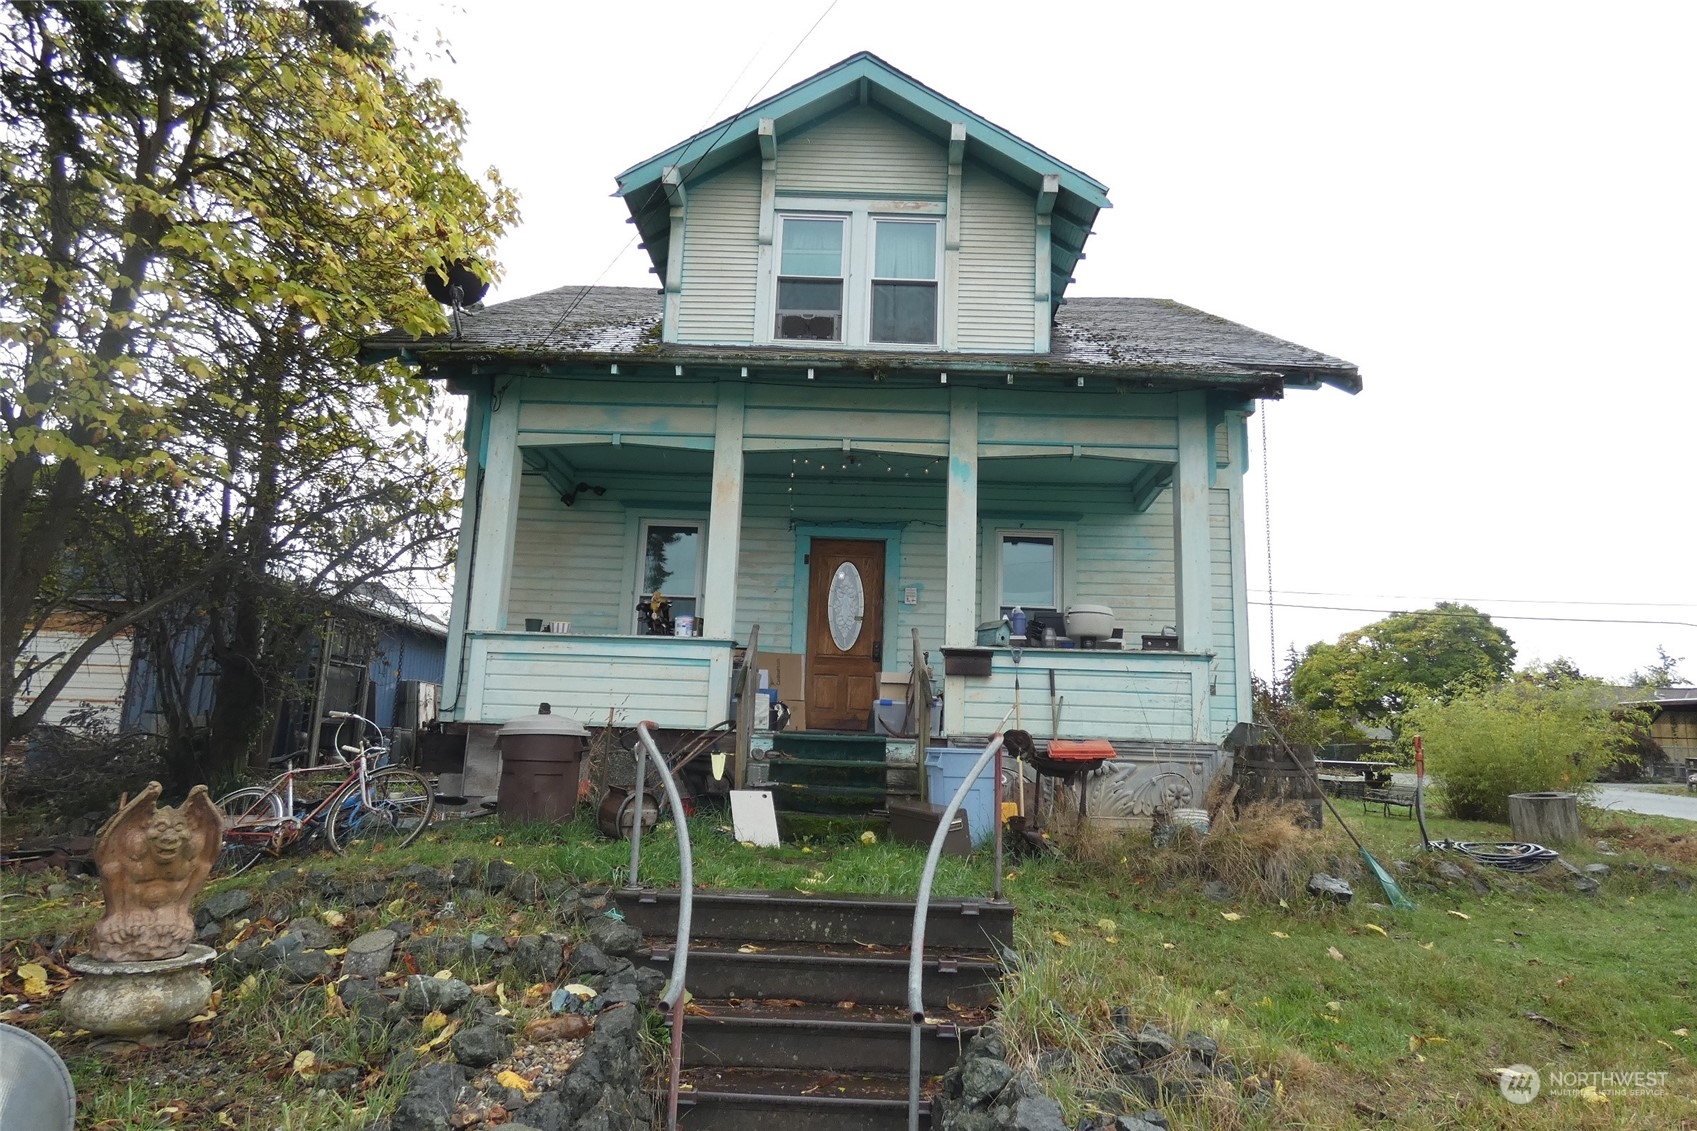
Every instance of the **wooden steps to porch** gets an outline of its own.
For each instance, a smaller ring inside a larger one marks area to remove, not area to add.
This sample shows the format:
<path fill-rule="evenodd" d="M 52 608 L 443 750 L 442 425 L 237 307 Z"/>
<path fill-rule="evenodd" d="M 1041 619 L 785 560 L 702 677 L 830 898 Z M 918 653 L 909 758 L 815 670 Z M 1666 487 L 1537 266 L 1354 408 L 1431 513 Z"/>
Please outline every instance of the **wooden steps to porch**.
<path fill-rule="evenodd" d="M 686 987 L 694 997 L 684 1020 L 679 1125 L 694 1131 L 793 1131 L 799 1120 L 811 1131 L 896 1131 L 906 1127 L 910 1027 L 906 1007 L 906 977 L 914 901 L 880 896 L 715 891 L 697 893 Z M 1000 975 L 999 955 L 1012 943 L 1013 908 L 985 900 L 933 900 L 928 918 L 921 1094 L 930 1095 L 967 1040 L 987 1019 Z M 675 945 L 678 893 L 625 888 L 614 895 L 620 911 L 646 938 L 637 960 L 669 972 Z M 922 1101 L 922 1126 L 929 1126 L 928 1101 Z"/>
<path fill-rule="evenodd" d="M 843 814 L 864 813 L 883 808 L 887 800 L 887 743 L 881 736 L 848 733 L 802 732 L 776 734 L 769 762 L 769 787 L 773 794 L 775 807 L 782 811 Z"/>

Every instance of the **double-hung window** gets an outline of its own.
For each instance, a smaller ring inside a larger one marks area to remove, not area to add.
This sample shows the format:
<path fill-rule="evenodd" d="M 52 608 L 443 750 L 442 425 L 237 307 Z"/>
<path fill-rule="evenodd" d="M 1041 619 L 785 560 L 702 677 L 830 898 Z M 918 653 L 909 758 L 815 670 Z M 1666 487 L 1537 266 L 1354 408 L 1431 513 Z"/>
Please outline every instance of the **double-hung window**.
<path fill-rule="evenodd" d="M 937 222 L 931 221 L 887 220 L 873 220 L 870 341 L 884 343 L 934 344 L 937 340 L 938 285 L 937 280 Z"/>
<path fill-rule="evenodd" d="M 704 524 L 697 522 L 646 520 L 641 523 L 638 556 L 637 609 L 649 608 L 652 596 L 658 592 L 669 604 L 671 616 L 697 615 L 702 587 L 702 571 L 705 555 Z M 639 611 L 637 625 L 640 632 L 644 620 Z"/>
<path fill-rule="evenodd" d="M 850 202 L 821 202 L 823 206 L 841 205 L 846 211 L 791 211 L 778 213 L 771 333 L 773 341 L 834 342 L 852 346 L 883 345 L 938 345 L 941 341 L 941 220 L 920 216 L 881 217 L 873 209 Z"/>
<path fill-rule="evenodd" d="M 843 337 L 845 217 L 783 217 L 774 337 L 789 340 L 841 341 Z"/>

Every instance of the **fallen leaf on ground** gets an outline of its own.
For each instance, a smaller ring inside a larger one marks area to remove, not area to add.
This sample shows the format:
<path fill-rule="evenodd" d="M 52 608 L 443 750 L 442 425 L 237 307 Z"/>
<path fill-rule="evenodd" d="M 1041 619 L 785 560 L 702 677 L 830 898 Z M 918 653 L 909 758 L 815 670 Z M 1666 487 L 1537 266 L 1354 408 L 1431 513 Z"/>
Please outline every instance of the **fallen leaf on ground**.
<path fill-rule="evenodd" d="M 1435 942 L 1426 942 L 1417 944 L 1423 949 L 1427 950 L 1431 950 L 1435 947 Z"/>
<path fill-rule="evenodd" d="M 763 952 L 766 948 L 753 945 L 754 944 L 744 944 L 738 948 L 738 952 L 748 954 L 759 953 Z"/>
<path fill-rule="evenodd" d="M 426 1015 L 420 1023 L 421 1032 L 428 1036 L 444 1028 L 448 1023 L 448 1018 L 442 1010 L 433 1010 Z"/>
<path fill-rule="evenodd" d="M 590 1020 L 578 1014 L 563 1014 L 558 1016 L 536 1019 L 527 1024 L 522 1031 L 525 1039 L 534 1043 L 544 1043 L 549 1041 L 575 1039 L 585 1036 L 591 1029 Z"/>
<path fill-rule="evenodd" d="M 444 1028 L 428 1041 L 421 1045 L 415 1047 L 415 1051 L 421 1053 L 428 1052 L 446 1043 L 460 1027 L 461 1021 L 457 1019 L 447 1024 Z"/>
<path fill-rule="evenodd" d="M 1448 910 L 1447 914 L 1463 920 L 1470 920 L 1471 916 L 1463 912 L 1456 910 Z"/>
<path fill-rule="evenodd" d="M 1171 950 L 1176 949 L 1176 944 L 1169 942 L 1161 942 L 1162 949 L 1167 950 Z"/>
<path fill-rule="evenodd" d="M 23 992 L 27 997 L 44 997 L 47 993 L 47 974 L 45 969 L 37 963 L 28 963 L 17 967 L 16 975 L 23 983 Z"/>
<path fill-rule="evenodd" d="M 527 1103 L 541 1095 L 540 1091 L 532 1086 L 533 1082 L 509 1069 L 497 1074 L 496 1079 L 502 1086 L 519 1090 L 525 1096 Z"/>
<path fill-rule="evenodd" d="M 1337 961 L 1343 961 L 1344 955 L 1334 946 L 1330 946 L 1327 951 L 1328 956 Z"/>
<path fill-rule="evenodd" d="M 1107 935 L 1113 935 L 1117 933 L 1117 925 L 1114 920 L 1107 918 L 1098 919 L 1096 926 L 1103 933 Z"/>
<path fill-rule="evenodd" d="M 1598 1091 L 1594 1085 L 1586 1085 L 1580 1091 L 1579 1095 L 1585 1102 L 1595 1104 L 1606 1104 L 1610 1102 L 1607 1094 Z"/>
<path fill-rule="evenodd" d="M 1341 1002 L 1334 1000 L 1326 1002 L 1326 1010 L 1336 1013 L 1341 1011 Z"/>
<path fill-rule="evenodd" d="M 387 904 L 387 910 L 391 915 L 398 916 L 404 913 L 405 909 L 405 902 L 404 898 L 398 898 Z"/>
<path fill-rule="evenodd" d="M 344 913 L 334 910 L 327 910 L 322 913 L 322 918 L 327 925 L 333 928 L 338 928 L 344 925 L 346 921 L 346 917 Z"/>
<path fill-rule="evenodd" d="M 292 1069 L 295 1074 L 305 1077 L 309 1077 L 314 1074 L 316 1063 L 316 1054 L 311 1050 L 302 1050 L 293 1058 Z"/>
<path fill-rule="evenodd" d="M 1058 945 L 1064 947 L 1071 947 L 1071 940 L 1063 932 L 1057 930 L 1049 932 L 1049 936 L 1052 941 Z"/>
<path fill-rule="evenodd" d="M 1683 1037 L 1689 1037 L 1689 1029 L 1686 1027 L 1681 1027 L 1672 1031 L 1673 1035 Z"/>
<path fill-rule="evenodd" d="M 1270 932 L 1273 937 L 1281 939 L 1287 939 L 1291 936 L 1284 932 L 1275 930 L 1275 931 Z"/>
<path fill-rule="evenodd" d="M 1379 925 L 1371 923 L 1364 923 L 1363 928 L 1368 931 L 1375 933 L 1383 937 L 1388 937 L 1388 932 Z"/>

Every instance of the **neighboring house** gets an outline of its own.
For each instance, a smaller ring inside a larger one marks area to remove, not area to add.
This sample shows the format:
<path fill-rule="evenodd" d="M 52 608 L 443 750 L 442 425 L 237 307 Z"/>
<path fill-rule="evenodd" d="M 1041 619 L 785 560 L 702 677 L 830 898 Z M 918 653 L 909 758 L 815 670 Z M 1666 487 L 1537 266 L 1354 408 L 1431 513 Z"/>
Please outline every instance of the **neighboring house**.
<path fill-rule="evenodd" d="M 324 622 L 294 678 L 300 692 L 285 698 L 276 741 L 277 752 L 285 753 L 308 742 L 313 720 L 328 710 L 352 710 L 385 727 L 416 727 L 435 718 L 435 694 L 442 680 L 447 626 L 379 584 L 367 583 L 346 598 Z M 217 670 L 209 658 L 204 621 L 190 617 L 186 626 L 138 626 L 101 647 L 77 673 L 47 712 L 46 724 L 59 725 L 71 711 L 92 707 L 106 726 L 126 732 L 161 732 L 167 695 L 172 697 L 187 718 L 203 722 L 211 709 Z M 60 617 L 36 635 L 33 651 L 45 655 L 70 652 L 88 637 L 88 623 Z M 43 685 L 57 667 L 52 664 L 32 678 L 31 685 Z M 162 688 L 158 670 L 162 661 L 170 670 L 169 690 Z"/>
<path fill-rule="evenodd" d="M 131 666 L 133 632 L 126 630 L 98 647 L 71 675 L 70 680 L 47 708 L 41 723 L 60 726 L 74 713 L 87 721 L 115 727 L 121 714 Z M 99 623 L 91 624 L 87 616 L 65 612 L 50 617 L 24 648 L 19 663 L 34 670 L 18 684 L 17 695 L 19 711 L 36 698 L 37 690 L 48 684 L 61 668 L 63 660 L 87 640 Z"/>
<path fill-rule="evenodd" d="M 468 399 L 466 496 L 442 713 L 479 734 L 546 701 L 589 724 L 647 719 L 672 729 L 704 728 L 728 716 L 735 648 L 759 625 L 758 648 L 804 656 L 807 728 L 866 732 L 880 669 L 910 669 L 913 632 L 936 665 L 940 649 L 974 646 L 978 628 L 1016 605 L 1060 627 L 1069 606 L 1107 605 L 1126 648 L 992 650 L 987 675 L 942 678 L 944 733 L 980 742 L 1013 710 L 1040 742 L 1052 735 L 1051 672 L 1064 735 L 1113 739 L 1123 758 L 1102 789 L 1124 814 L 1198 797 L 1222 737 L 1250 713 L 1243 495 L 1248 415 L 1289 387 L 1359 389 L 1355 366 L 1166 299 L 1065 297 L 1107 190 L 1090 177 L 863 52 L 625 171 L 617 182 L 662 288 L 566 287 L 465 315 L 460 336 L 415 340 L 393 333 L 366 344 L 371 356 L 399 356 Z M 697 627 L 694 637 L 644 635 L 654 591 Z M 1143 650 L 1141 638 L 1176 631 L 1177 648 Z M 569 635 L 526 631 L 526 622 L 570 622 Z"/>
<path fill-rule="evenodd" d="M 1681 775 L 1697 769 L 1697 687 L 1663 687 L 1654 689 L 1652 698 L 1636 698 L 1623 702 L 1623 706 L 1635 706 L 1643 709 L 1650 717 L 1649 736 L 1669 762 L 1669 770 Z"/>

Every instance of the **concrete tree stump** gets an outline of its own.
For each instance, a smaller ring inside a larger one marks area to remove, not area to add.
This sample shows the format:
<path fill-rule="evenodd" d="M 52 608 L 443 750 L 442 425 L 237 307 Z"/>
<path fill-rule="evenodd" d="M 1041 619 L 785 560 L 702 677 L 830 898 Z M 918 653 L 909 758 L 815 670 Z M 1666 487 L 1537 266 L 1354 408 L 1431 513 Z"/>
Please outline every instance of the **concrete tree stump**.
<path fill-rule="evenodd" d="M 1576 794 L 1560 792 L 1535 792 L 1510 795 L 1508 799 L 1509 818 L 1513 834 L 1518 840 L 1548 846 L 1569 846 L 1579 842 L 1582 835 L 1578 812 Z"/>

